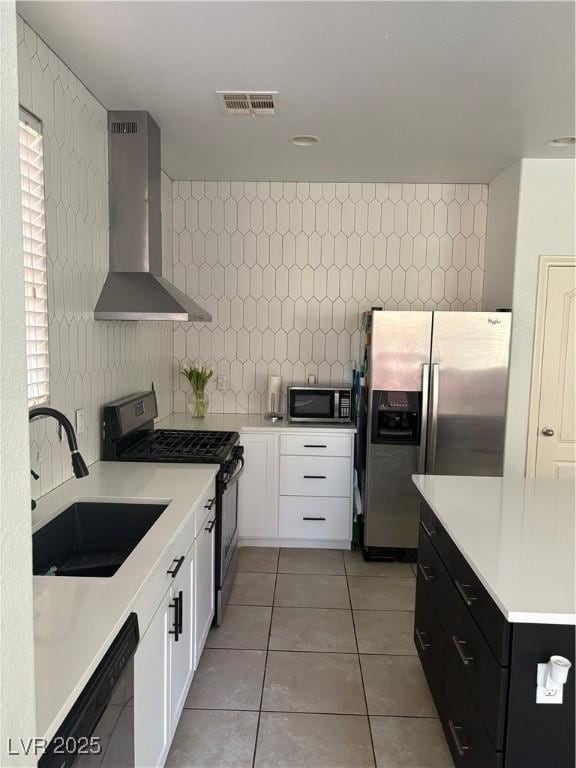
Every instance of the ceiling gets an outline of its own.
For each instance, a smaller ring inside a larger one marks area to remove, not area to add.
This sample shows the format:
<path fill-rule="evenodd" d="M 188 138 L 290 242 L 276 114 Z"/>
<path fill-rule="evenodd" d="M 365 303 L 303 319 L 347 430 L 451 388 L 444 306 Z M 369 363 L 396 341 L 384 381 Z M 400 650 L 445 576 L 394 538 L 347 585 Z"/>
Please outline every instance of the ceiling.
<path fill-rule="evenodd" d="M 572 157 L 574 148 L 555 150 L 545 145 L 549 138 L 574 133 L 574 4 L 570 2 L 246 2 L 149 2 L 19 2 L 20 13 L 108 109 L 148 109 L 162 128 L 162 167 L 175 179 L 455 181 L 485 183 L 521 157 Z M 222 113 L 216 90 L 279 90 L 278 113 L 275 117 L 229 117 Z M 296 148 L 289 139 L 302 133 L 319 135 L 320 145 Z"/>

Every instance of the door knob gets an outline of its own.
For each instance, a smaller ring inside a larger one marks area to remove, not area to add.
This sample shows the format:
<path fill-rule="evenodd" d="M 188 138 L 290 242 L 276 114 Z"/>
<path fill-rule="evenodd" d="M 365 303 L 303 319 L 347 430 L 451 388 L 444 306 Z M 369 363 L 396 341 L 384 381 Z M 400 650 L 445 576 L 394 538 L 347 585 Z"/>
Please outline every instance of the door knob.
<path fill-rule="evenodd" d="M 553 429 L 549 427 L 544 427 L 541 431 L 542 435 L 547 436 L 545 437 L 550 437 L 554 435 L 554 429 Z"/>

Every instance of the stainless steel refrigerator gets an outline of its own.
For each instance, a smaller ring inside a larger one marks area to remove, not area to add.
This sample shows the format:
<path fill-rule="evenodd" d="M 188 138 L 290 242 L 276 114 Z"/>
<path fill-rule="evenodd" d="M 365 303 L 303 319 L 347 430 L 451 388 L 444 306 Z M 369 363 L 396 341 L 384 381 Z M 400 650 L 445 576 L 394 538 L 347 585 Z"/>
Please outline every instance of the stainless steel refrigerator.
<path fill-rule="evenodd" d="M 363 314 L 360 362 L 364 370 L 357 411 L 357 465 L 363 517 L 363 548 L 367 556 L 379 554 L 392 555 L 417 547 L 419 497 L 410 477 L 415 473 L 449 475 L 501 475 L 502 471 L 511 317 L 508 312 L 374 311 Z"/>

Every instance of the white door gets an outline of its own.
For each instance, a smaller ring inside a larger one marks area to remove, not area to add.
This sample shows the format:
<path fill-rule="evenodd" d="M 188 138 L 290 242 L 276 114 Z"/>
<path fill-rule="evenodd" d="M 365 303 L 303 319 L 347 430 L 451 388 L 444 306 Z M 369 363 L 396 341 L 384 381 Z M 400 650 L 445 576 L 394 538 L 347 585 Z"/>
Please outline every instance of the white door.
<path fill-rule="evenodd" d="M 214 617 L 215 601 L 215 516 L 213 513 L 209 515 L 199 533 L 194 546 L 195 550 L 195 599 L 194 603 L 195 609 L 195 668 L 197 667 Z"/>
<path fill-rule="evenodd" d="M 244 448 L 245 468 L 243 476 L 239 481 L 239 537 L 244 538 L 271 538 L 278 536 L 278 477 L 277 434 L 242 433 L 241 442 Z"/>
<path fill-rule="evenodd" d="M 545 302 L 540 302 L 541 311 L 544 312 L 542 353 L 540 371 L 540 396 L 538 408 L 535 473 L 537 477 L 560 478 L 574 478 L 576 474 L 576 418 L 575 403 L 576 393 L 575 360 L 576 337 L 575 333 L 576 313 L 576 266 L 551 266 L 548 271 Z"/>
<path fill-rule="evenodd" d="M 134 707 L 135 729 L 135 762 L 138 768 L 156 768 L 164 765 L 171 738 L 170 717 L 170 637 L 169 633 L 172 611 L 169 607 L 170 596 L 168 592 L 156 612 L 145 634 L 141 639 L 134 658 Z"/>
<path fill-rule="evenodd" d="M 181 566 L 176 575 L 171 592 L 171 612 L 170 616 L 171 626 L 171 721 L 172 733 L 176 728 L 194 672 L 194 576 L 195 572 L 194 551 L 193 545 L 185 556 Z"/>

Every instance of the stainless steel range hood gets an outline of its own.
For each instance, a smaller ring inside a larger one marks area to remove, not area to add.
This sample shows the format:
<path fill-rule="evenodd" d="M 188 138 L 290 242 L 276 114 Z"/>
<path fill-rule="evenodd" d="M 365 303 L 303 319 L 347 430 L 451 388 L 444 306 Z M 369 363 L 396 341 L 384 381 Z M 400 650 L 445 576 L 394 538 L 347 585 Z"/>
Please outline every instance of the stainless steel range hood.
<path fill-rule="evenodd" d="M 132 320 L 211 321 L 211 315 L 193 300 L 162 277 L 162 245 L 160 155 L 160 130 L 147 111 L 115 111 L 108 113 L 109 145 L 109 211 L 110 223 L 109 246 L 109 272 L 95 308 L 95 320 Z"/>

